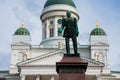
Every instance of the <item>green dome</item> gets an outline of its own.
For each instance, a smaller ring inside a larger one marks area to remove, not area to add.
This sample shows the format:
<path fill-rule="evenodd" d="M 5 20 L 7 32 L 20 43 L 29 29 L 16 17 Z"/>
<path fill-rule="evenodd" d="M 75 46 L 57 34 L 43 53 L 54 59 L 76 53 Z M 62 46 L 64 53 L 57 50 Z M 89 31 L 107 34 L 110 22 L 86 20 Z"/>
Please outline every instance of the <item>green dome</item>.
<path fill-rule="evenodd" d="M 96 28 L 92 30 L 90 35 L 106 35 L 106 34 L 103 29 L 99 28 Z"/>
<path fill-rule="evenodd" d="M 76 7 L 73 1 L 71 0 L 47 0 L 47 1 L 44 6 L 44 8 L 50 6 L 50 5 L 59 4 L 64 4 L 72 6 L 76 8 Z"/>
<path fill-rule="evenodd" d="M 29 31 L 24 27 L 20 27 L 22 28 L 19 28 L 16 30 L 14 35 L 30 35 Z"/>

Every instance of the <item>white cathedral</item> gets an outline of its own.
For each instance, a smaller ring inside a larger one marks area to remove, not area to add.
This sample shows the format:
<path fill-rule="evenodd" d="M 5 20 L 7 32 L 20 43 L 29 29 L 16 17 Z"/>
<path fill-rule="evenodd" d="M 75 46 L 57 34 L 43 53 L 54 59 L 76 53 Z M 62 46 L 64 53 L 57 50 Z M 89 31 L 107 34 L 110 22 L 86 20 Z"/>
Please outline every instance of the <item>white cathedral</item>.
<path fill-rule="evenodd" d="M 64 17 L 66 17 L 66 12 L 67 10 L 71 11 L 72 15 L 72 17 L 74 17 L 78 20 L 80 19 L 79 15 L 77 12 L 76 7 L 73 1 L 71 0 L 47 0 L 42 11 L 42 13 L 40 16 L 40 17 L 42 24 L 42 40 L 40 44 L 37 45 L 39 46 L 35 46 L 31 44 L 31 38 L 29 30 L 25 28 L 24 23 L 22 23 L 21 27 L 15 31 L 14 35 L 13 36 L 13 40 L 11 46 L 11 59 L 10 66 L 9 75 L 5 76 L 5 79 L 8 80 L 59 80 L 59 77 L 56 71 L 56 62 L 59 62 L 63 57 L 63 56 L 66 52 L 65 45 L 65 41 L 61 34 L 58 34 L 58 28 L 61 27 L 61 19 Z M 109 45 L 108 41 L 107 36 L 104 30 L 100 28 L 98 24 L 97 24 L 95 29 L 93 29 L 90 33 L 89 44 L 87 45 L 80 45 L 78 41 L 78 51 L 83 61 L 88 62 L 88 65 L 86 73 L 86 80 L 120 80 L 120 73 L 114 72 L 110 70 L 110 66 L 108 61 L 109 49 Z M 71 53 L 73 53 L 72 41 L 71 43 L 70 41 Z"/>

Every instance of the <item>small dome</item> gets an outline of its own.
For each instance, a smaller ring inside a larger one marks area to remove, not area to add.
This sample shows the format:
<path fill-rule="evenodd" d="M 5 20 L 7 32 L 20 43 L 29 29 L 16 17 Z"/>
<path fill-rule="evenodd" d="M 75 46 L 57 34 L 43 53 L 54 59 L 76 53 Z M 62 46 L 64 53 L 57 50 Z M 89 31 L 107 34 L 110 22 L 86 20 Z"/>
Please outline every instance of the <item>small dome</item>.
<path fill-rule="evenodd" d="M 94 29 L 93 29 L 90 34 L 91 35 L 106 35 L 105 31 L 102 29 L 98 27 Z"/>
<path fill-rule="evenodd" d="M 30 35 L 29 31 L 24 27 L 20 27 L 22 28 L 18 28 L 15 32 L 14 35 Z"/>
<path fill-rule="evenodd" d="M 59 4 L 64 4 L 72 6 L 76 8 L 76 7 L 73 1 L 71 0 L 47 0 L 47 1 L 44 6 L 44 8 L 50 6 L 50 5 Z"/>

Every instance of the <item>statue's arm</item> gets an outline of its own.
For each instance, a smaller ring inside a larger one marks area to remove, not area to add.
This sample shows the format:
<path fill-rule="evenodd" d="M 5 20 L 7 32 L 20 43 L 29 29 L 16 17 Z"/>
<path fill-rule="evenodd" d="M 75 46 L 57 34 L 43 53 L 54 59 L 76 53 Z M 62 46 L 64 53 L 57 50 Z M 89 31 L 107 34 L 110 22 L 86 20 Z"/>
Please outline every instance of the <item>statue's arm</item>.
<path fill-rule="evenodd" d="M 58 34 L 62 33 L 63 29 L 64 29 L 65 19 L 62 19 L 62 24 L 60 28 L 58 30 Z"/>

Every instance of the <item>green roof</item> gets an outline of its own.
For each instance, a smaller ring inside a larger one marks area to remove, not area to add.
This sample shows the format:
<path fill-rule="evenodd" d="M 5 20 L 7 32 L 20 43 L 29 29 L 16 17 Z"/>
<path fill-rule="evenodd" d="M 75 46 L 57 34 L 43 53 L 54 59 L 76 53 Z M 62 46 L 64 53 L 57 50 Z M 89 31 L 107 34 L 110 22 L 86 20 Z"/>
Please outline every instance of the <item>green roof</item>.
<path fill-rule="evenodd" d="M 111 73 L 120 73 L 120 71 L 111 71 Z"/>
<path fill-rule="evenodd" d="M 24 27 L 20 27 L 22 28 L 18 28 L 15 32 L 14 35 L 30 35 L 29 31 Z"/>
<path fill-rule="evenodd" d="M 44 8 L 50 6 L 51 5 L 60 4 L 64 4 L 72 6 L 76 8 L 76 7 L 73 1 L 71 0 L 47 0 L 47 1 L 44 6 Z"/>
<path fill-rule="evenodd" d="M 105 31 L 101 28 L 97 27 L 98 28 L 93 29 L 90 34 L 91 35 L 106 35 Z"/>

